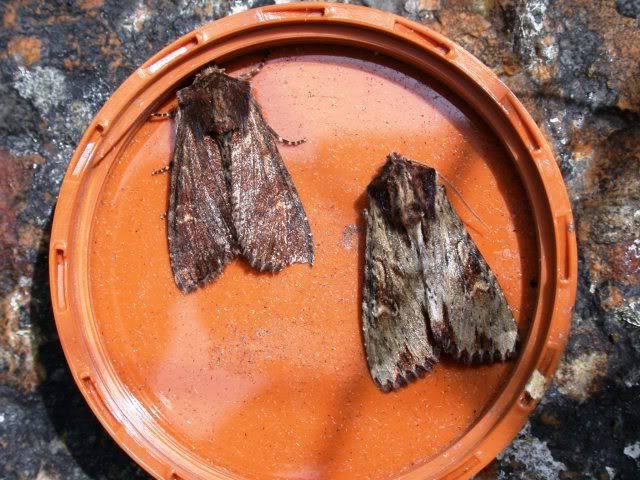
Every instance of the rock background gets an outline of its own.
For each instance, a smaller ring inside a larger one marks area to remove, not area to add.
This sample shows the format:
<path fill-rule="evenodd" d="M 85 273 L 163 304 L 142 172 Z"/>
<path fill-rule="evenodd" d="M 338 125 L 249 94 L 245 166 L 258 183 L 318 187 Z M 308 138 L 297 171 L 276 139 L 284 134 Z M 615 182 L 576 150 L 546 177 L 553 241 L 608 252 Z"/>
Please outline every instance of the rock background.
<path fill-rule="evenodd" d="M 363 4 L 395 12 L 423 23 L 458 42 L 492 68 L 525 104 L 552 143 L 573 203 L 580 251 L 580 281 L 569 347 L 552 388 L 514 443 L 478 476 L 482 479 L 640 479 L 640 136 L 640 0 L 362 0 Z M 128 75 L 161 47 L 203 23 L 265 2 L 261 0 L 175 0 L 116 1 L 112 0 L 48 1 L 11 0 L 0 3 L 0 342 L 0 479 L 114 480 L 148 478 L 105 434 L 83 401 L 68 373 L 51 315 L 47 277 L 47 250 L 52 211 L 67 163 L 86 125 L 111 93 Z"/>

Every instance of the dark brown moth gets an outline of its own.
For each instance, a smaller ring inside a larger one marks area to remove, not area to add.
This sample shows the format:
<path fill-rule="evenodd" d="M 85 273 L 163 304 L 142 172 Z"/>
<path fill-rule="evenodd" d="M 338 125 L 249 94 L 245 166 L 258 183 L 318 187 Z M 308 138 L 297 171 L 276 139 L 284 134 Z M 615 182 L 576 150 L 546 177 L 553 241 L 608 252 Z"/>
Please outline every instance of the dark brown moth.
<path fill-rule="evenodd" d="M 287 144 L 296 144 L 302 142 L 289 142 L 278 137 L 265 121 L 253 95 L 247 78 L 233 78 L 217 67 L 208 67 L 198 74 L 192 84 L 178 92 L 178 106 L 175 112 L 176 140 L 171 169 L 169 208 L 167 215 L 167 232 L 172 271 L 176 285 L 186 293 L 215 280 L 230 261 L 240 254 L 257 270 L 275 272 L 293 263 L 313 263 L 314 257 L 311 230 L 300 199 L 276 145 L 277 140 Z"/>
<path fill-rule="evenodd" d="M 443 352 L 463 362 L 490 362 L 507 359 L 514 354 L 517 340 L 517 325 L 495 276 L 473 242 L 447 198 L 444 187 L 437 183 L 438 175 L 434 169 L 411 161 L 394 152 L 368 187 L 369 208 L 365 212 L 366 225 L 365 272 L 363 299 L 363 330 L 367 359 L 372 377 L 382 390 L 387 391 L 403 386 L 428 372 Z"/>

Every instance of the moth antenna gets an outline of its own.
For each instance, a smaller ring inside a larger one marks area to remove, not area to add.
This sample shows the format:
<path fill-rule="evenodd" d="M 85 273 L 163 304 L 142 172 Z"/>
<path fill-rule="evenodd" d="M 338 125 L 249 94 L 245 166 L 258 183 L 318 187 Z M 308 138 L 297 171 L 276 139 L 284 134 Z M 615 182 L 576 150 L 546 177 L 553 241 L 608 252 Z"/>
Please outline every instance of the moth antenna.
<path fill-rule="evenodd" d="M 306 142 L 306 138 L 299 139 L 294 141 L 286 139 L 280 136 L 272 127 L 268 126 L 269 129 L 273 135 L 277 142 L 287 146 L 296 146 Z"/>
<path fill-rule="evenodd" d="M 172 164 L 172 162 L 171 162 L 159 169 L 154 170 L 152 171 L 152 175 L 156 175 L 168 172 L 170 171 Z"/>
<path fill-rule="evenodd" d="M 438 175 L 444 180 L 447 185 L 451 187 L 451 188 L 460 199 L 465 206 L 472 214 L 487 230 L 489 229 L 488 225 L 484 222 L 465 200 L 460 192 L 447 177 L 439 173 Z"/>
<path fill-rule="evenodd" d="M 251 79 L 260 72 L 265 65 L 269 56 L 270 56 L 271 52 L 270 50 L 267 50 L 264 55 L 259 64 L 253 68 L 251 70 L 240 75 L 239 78 L 247 81 Z"/>

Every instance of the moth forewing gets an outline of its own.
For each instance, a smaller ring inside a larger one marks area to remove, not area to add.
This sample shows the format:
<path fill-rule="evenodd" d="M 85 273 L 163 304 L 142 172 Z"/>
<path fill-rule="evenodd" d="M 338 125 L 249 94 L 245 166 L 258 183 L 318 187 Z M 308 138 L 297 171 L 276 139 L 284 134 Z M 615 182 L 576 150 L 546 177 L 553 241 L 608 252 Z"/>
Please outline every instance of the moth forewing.
<path fill-rule="evenodd" d="M 181 97 L 179 93 L 179 106 L 176 116 L 176 140 L 171 171 L 169 202 L 167 217 L 167 235 L 171 264 L 174 280 L 179 289 L 186 293 L 215 280 L 239 251 L 231 216 L 231 207 L 228 197 L 228 189 L 222 166 L 222 158 L 219 146 L 212 137 L 206 134 L 205 127 L 198 119 L 199 106 L 185 102 L 180 105 Z"/>
<path fill-rule="evenodd" d="M 273 132 L 264 119 L 258 104 L 252 98 L 246 120 L 240 128 L 234 131 L 223 145 L 223 152 L 229 163 L 229 175 L 234 224 L 242 254 L 253 267 L 261 271 L 278 271 L 293 263 L 313 263 L 314 257 L 311 231 L 305 211 L 291 177 L 278 150 Z"/>
<path fill-rule="evenodd" d="M 434 339 L 444 351 L 457 358 L 469 362 L 488 362 L 507 359 L 514 354 L 517 340 L 517 326 L 512 313 L 494 274 L 481 254 L 448 200 L 444 187 L 438 185 L 435 200 L 435 219 L 430 225 L 431 234 L 427 238 L 427 248 L 431 261 L 425 262 L 425 275 L 429 292 L 428 312 Z"/>
<path fill-rule="evenodd" d="M 369 207 L 365 214 L 366 229 L 365 265 L 363 303 L 363 333 L 368 364 L 373 379 L 385 391 L 396 389 L 424 375 L 439 360 L 429 336 L 425 317 L 426 307 L 426 287 L 420 259 L 424 249 L 420 222 L 415 220 L 415 212 L 406 206 L 413 204 L 415 200 L 409 178 L 388 162 L 380 175 L 368 187 Z"/>

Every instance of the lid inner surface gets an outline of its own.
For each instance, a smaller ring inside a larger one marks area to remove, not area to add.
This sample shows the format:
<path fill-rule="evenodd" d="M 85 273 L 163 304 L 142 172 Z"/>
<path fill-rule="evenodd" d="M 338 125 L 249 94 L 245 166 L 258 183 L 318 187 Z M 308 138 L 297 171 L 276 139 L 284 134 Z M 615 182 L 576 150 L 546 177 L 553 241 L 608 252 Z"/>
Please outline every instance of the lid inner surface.
<path fill-rule="evenodd" d="M 388 478 L 428 461 L 465 433 L 488 408 L 511 373 L 514 363 L 467 367 L 444 360 L 429 375 L 399 392 L 383 394 L 369 377 L 362 343 L 360 314 L 364 237 L 362 211 L 366 207 L 365 188 L 392 150 L 433 167 L 448 178 L 465 200 L 446 186 L 449 198 L 495 274 L 518 321 L 523 341 L 535 308 L 538 261 L 535 227 L 525 191 L 511 160 L 495 135 L 480 118 L 427 77 L 391 59 L 360 50 L 295 47 L 276 50 L 251 86 L 268 122 L 283 138 L 308 140 L 298 147 L 278 146 L 306 209 L 314 237 L 316 265 L 294 265 L 275 275 L 254 273 L 242 260 L 234 261 L 216 282 L 190 295 L 182 295 L 174 284 L 170 270 L 165 223 L 160 217 L 168 205 L 168 176 L 151 176 L 151 171 L 169 162 L 174 142 L 174 121 L 148 121 L 133 135 L 112 166 L 101 193 L 93 223 L 89 258 L 92 304 L 101 342 L 121 383 L 168 434 L 207 464 L 250 478 Z M 232 73 L 256 60 L 253 56 L 228 67 Z"/>

